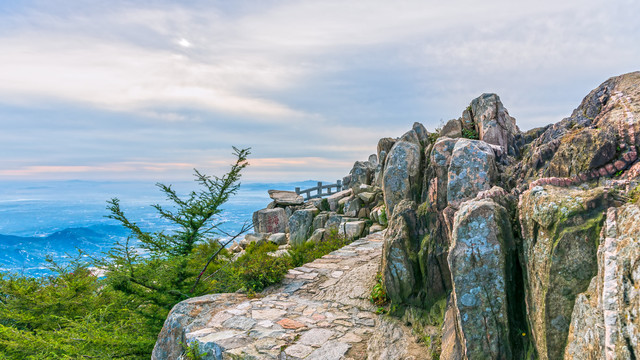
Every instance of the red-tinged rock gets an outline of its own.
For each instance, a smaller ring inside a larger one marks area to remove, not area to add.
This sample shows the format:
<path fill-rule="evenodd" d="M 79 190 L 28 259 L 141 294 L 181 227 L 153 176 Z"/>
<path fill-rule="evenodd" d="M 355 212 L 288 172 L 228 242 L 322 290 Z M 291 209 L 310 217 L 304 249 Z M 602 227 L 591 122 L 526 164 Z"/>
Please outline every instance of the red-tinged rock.
<path fill-rule="evenodd" d="M 607 164 L 605 167 L 609 175 L 613 175 L 617 171 L 613 164 Z"/>
<path fill-rule="evenodd" d="M 302 328 L 307 326 L 307 325 L 298 321 L 287 318 L 285 318 L 277 322 L 277 324 L 286 329 L 297 329 Z"/>
<path fill-rule="evenodd" d="M 598 169 L 598 172 L 600 176 L 604 176 L 608 175 L 608 173 L 606 169 L 606 168 L 603 167 Z"/>
<path fill-rule="evenodd" d="M 622 170 L 626 167 L 626 163 L 625 162 L 621 160 L 617 160 L 613 165 L 617 170 Z"/>
<path fill-rule="evenodd" d="M 583 173 L 579 175 L 579 180 L 583 182 L 586 181 L 587 181 L 588 177 L 589 176 L 585 173 Z"/>

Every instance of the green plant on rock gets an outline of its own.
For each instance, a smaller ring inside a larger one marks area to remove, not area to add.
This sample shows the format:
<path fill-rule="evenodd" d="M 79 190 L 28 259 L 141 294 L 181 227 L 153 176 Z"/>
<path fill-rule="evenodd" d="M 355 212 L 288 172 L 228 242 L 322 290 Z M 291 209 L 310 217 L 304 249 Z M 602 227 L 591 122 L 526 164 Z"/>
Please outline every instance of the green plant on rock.
<path fill-rule="evenodd" d="M 379 219 L 379 223 L 383 226 L 387 226 L 388 224 L 388 220 L 386 210 L 386 206 L 383 205 L 381 209 L 380 208 L 380 213 L 378 219 Z"/>
<path fill-rule="evenodd" d="M 478 140 L 479 139 L 479 135 L 477 131 L 474 127 L 473 129 L 463 129 L 462 132 L 462 137 L 465 138 L 474 140 Z"/>
<path fill-rule="evenodd" d="M 181 343 L 183 350 L 182 358 L 185 360 L 204 360 L 208 353 L 201 351 L 200 346 L 198 341 L 193 341 L 187 345 L 188 344 Z"/>
<path fill-rule="evenodd" d="M 369 298 L 370 302 L 375 305 L 380 307 L 384 305 L 388 304 L 389 300 L 384 287 L 383 282 L 382 275 L 379 271 L 376 275 L 376 281 L 371 291 Z"/>

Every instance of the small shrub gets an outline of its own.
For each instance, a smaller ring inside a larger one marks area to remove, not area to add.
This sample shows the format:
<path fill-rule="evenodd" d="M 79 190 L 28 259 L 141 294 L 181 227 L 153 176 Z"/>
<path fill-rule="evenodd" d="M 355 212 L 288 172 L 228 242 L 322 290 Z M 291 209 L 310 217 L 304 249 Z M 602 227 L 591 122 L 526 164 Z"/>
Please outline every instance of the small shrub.
<path fill-rule="evenodd" d="M 474 129 L 463 129 L 462 132 L 462 137 L 465 138 L 474 140 L 478 140 L 479 139 L 479 135 L 477 131 Z"/>
<path fill-rule="evenodd" d="M 181 343 L 181 344 L 183 348 L 183 359 L 188 360 L 202 360 L 207 356 L 207 352 L 202 352 L 199 346 L 199 342 L 198 341 L 194 341 L 190 343 L 192 344 L 187 345 L 183 343 Z"/>
<path fill-rule="evenodd" d="M 289 253 L 291 257 L 293 267 L 297 267 L 321 257 L 331 252 L 341 248 L 349 243 L 348 239 L 342 235 L 338 234 L 337 229 L 331 227 L 325 235 L 325 239 L 317 244 L 312 242 L 306 242 L 289 250 Z"/>
<path fill-rule="evenodd" d="M 386 305 L 388 302 L 388 298 L 382 282 L 382 275 L 379 271 L 376 276 L 376 282 L 371 291 L 369 298 L 370 302 L 375 305 L 380 306 Z M 380 308 L 377 309 L 380 310 Z"/>
<path fill-rule="evenodd" d="M 386 212 L 386 206 L 383 206 L 380 211 L 379 219 L 379 223 L 384 226 L 387 226 L 388 224 L 388 220 Z"/>

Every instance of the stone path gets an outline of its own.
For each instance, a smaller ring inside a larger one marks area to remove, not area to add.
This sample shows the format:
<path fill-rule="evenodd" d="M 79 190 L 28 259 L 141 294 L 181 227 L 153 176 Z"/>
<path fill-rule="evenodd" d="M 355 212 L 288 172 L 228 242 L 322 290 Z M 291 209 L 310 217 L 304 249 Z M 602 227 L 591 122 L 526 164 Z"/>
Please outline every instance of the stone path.
<path fill-rule="evenodd" d="M 182 350 L 180 343 L 198 342 L 200 349 L 207 352 L 206 359 L 413 359 L 426 358 L 428 352 L 422 345 L 417 343 L 409 328 L 392 319 L 375 313 L 376 308 L 367 300 L 380 264 L 383 240 L 382 233 L 375 233 L 303 266 L 290 270 L 282 284 L 265 292 L 262 296 L 250 299 L 238 294 L 216 294 L 190 299 L 177 305 L 171 312 L 154 350 L 152 359 L 176 359 Z"/>

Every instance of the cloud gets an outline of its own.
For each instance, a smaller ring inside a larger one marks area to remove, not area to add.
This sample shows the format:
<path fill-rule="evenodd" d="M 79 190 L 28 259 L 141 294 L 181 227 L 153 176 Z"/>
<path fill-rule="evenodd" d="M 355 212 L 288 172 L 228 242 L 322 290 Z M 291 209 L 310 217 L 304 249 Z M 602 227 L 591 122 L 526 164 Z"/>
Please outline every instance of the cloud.
<path fill-rule="evenodd" d="M 602 6 L 600 1 L 543 1 L 524 3 L 503 0 L 479 3 L 472 1 L 293 1 L 261 2 L 191 1 L 187 3 L 152 1 L 143 4 L 117 0 L 104 5 L 91 1 L 58 0 L 8 5 L 0 14 L 0 97 L 1 153 L 7 160 L 0 168 L 0 174 L 31 176 L 54 173 L 57 166 L 70 166 L 67 176 L 88 176 L 84 167 L 95 169 L 103 176 L 127 176 L 136 171 L 155 177 L 159 171 L 178 176 L 184 169 L 165 165 L 156 171 L 144 164 L 192 164 L 196 167 L 214 165 L 215 159 L 227 159 L 231 145 L 253 147 L 257 166 L 248 169 L 248 177 L 284 173 L 300 178 L 313 178 L 313 165 L 318 175 L 346 173 L 353 162 L 368 157 L 380 137 L 401 135 L 417 120 L 432 129 L 445 120 L 459 116 L 470 100 L 484 92 L 497 92 L 523 130 L 566 117 L 588 91 L 610 76 L 635 70 L 640 56 L 640 22 L 635 20 L 640 4 L 632 0 L 624 0 Z"/>

